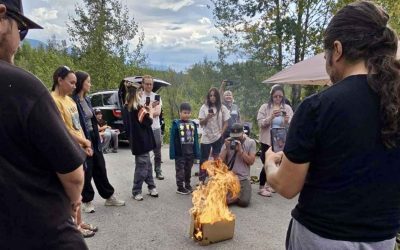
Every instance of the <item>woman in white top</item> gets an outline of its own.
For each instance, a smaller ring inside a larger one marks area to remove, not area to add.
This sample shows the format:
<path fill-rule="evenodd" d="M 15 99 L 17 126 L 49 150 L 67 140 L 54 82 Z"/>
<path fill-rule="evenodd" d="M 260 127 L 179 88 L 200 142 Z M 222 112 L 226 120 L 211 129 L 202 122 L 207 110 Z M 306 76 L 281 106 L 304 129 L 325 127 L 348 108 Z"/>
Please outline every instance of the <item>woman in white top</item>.
<path fill-rule="evenodd" d="M 209 158 L 210 152 L 212 149 L 212 155 L 215 160 L 219 156 L 220 151 L 223 144 L 223 140 L 222 136 L 227 128 L 230 115 L 229 110 L 222 104 L 221 99 L 219 92 L 217 88 L 211 88 L 208 92 L 205 103 L 200 109 L 199 114 L 200 126 L 202 127 L 203 131 L 200 144 L 201 149 L 201 153 L 200 166 L 204 162 Z M 206 176 L 206 171 L 200 169 L 199 176 L 199 180 L 204 183 Z"/>
<path fill-rule="evenodd" d="M 275 85 L 271 88 L 269 101 L 261 106 L 258 112 L 257 119 L 260 130 L 259 136 L 259 140 L 261 144 L 261 153 L 260 158 L 264 166 L 265 160 L 265 153 L 271 145 L 271 128 L 287 128 L 293 115 L 293 111 L 291 107 L 284 102 L 285 98 L 283 86 Z M 260 189 L 258 193 L 263 196 L 271 197 L 273 189 L 269 187 L 266 181 L 266 175 L 265 171 L 263 167 L 260 173 Z"/>

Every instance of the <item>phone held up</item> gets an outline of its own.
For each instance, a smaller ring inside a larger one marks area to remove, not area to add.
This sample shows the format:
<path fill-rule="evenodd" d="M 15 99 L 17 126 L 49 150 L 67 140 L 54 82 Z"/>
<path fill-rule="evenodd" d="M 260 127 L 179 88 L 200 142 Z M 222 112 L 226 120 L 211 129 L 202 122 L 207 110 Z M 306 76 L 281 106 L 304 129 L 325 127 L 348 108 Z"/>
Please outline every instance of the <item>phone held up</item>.
<path fill-rule="evenodd" d="M 160 95 L 155 95 L 155 101 L 161 102 L 160 101 Z"/>
<path fill-rule="evenodd" d="M 271 131 L 271 137 L 272 151 L 275 152 L 283 151 L 284 147 L 286 142 L 287 132 L 286 128 L 272 128 Z"/>
<path fill-rule="evenodd" d="M 146 100 L 145 105 L 148 106 L 150 105 L 150 97 L 146 97 Z"/>
<path fill-rule="evenodd" d="M 214 111 L 211 107 L 208 111 L 208 113 L 213 114 L 214 114 Z"/>

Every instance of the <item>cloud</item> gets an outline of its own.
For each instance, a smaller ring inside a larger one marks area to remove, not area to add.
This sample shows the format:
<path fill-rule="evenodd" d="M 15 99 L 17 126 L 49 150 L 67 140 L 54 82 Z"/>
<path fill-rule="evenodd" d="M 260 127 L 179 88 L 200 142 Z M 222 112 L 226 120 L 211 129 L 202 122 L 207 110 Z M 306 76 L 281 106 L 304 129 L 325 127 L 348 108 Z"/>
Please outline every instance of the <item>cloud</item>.
<path fill-rule="evenodd" d="M 212 25 L 210 24 L 212 23 L 210 19 L 206 17 L 203 17 L 198 21 L 202 24 Z"/>
<path fill-rule="evenodd" d="M 38 22 L 45 21 L 54 20 L 58 18 L 58 11 L 56 10 L 50 10 L 46 8 L 42 7 L 41 8 L 37 8 L 32 10 L 30 14 L 34 20 Z"/>
<path fill-rule="evenodd" d="M 176 12 L 180 10 L 184 7 L 190 6 L 194 4 L 196 2 L 193 0 L 183 0 L 175 2 L 167 1 L 163 0 L 159 2 L 158 2 L 157 6 L 162 9 L 171 10 L 175 11 Z"/>

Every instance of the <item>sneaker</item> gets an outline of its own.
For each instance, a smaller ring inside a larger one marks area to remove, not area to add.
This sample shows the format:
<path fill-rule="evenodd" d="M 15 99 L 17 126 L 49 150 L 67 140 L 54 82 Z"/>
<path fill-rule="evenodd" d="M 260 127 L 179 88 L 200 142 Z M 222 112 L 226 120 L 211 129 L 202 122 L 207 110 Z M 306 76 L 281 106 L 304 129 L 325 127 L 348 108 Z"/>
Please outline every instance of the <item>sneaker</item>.
<path fill-rule="evenodd" d="M 137 200 L 138 201 L 142 201 L 143 199 L 143 198 L 142 194 L 138 193 L 139 194 L 133 195 L 133 199 Z"/>
<path fill-rule="evenodd" d="M 159 180 L 164 180 L 164 176 L 160 173 L 158 174 L 156 174 L 156 178 Z"/>
<path fill-rule="evenodd" d="M 187 195 L 191 193 L 189 190 L 183 187 L 178 187 L 177 191 L 176 192 L 176 193 L 184 195 Z"/>
<path fill-rule="evenodd" d="M 123 206 L 125 205 L 125 201 L 121 200 L 118 200 L 113 194 L 110 198 L 106 199 L 105 204 L 105 206 Z"/>
<path fill-rule="evenodd" d="M 272 195 L 272 193 L 264 187 L 262 189 L 261 187 L 258 193 L 259 195 L 267 197 L 271 197 Z"/>
<path fill-rule="evenodd" d="M 189 185 L 190 186 L 185 186 L 186 189 L 191 193 L 194 191 L 192 187 Z"/>
<path fill-rule="evenodd" d="M 158 197 L 159 196 L 157 191 L 156 188 L 152 188 L 154 189 L 149 189 L 148 192 L 150 196 L 154 197 Z"/>
<path fill-rule="evenodd" d="M 86 202 L 82 203 L 82 211 L 86 213 L 94 213 L 95 211 L 95 210 L 94 206 L 92 202 L 87 202 L 85 203 Z"/>
<path fill-rule="evenodd" d="M 116 149 L 112 149 L 112 153 L 118 153 L 118 150 Z"/>

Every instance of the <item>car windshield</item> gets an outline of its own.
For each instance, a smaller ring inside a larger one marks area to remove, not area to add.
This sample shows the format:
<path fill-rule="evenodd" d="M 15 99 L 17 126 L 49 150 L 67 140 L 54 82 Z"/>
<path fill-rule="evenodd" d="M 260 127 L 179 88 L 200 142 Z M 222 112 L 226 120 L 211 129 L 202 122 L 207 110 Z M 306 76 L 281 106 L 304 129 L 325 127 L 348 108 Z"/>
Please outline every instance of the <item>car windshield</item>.
<path fill-rule="evenodd" d="M 118 99 L 118 93 L 116 92 L 112 93 L 103 94 L 103 102 L 104 106 L 119 106 Z"/>

